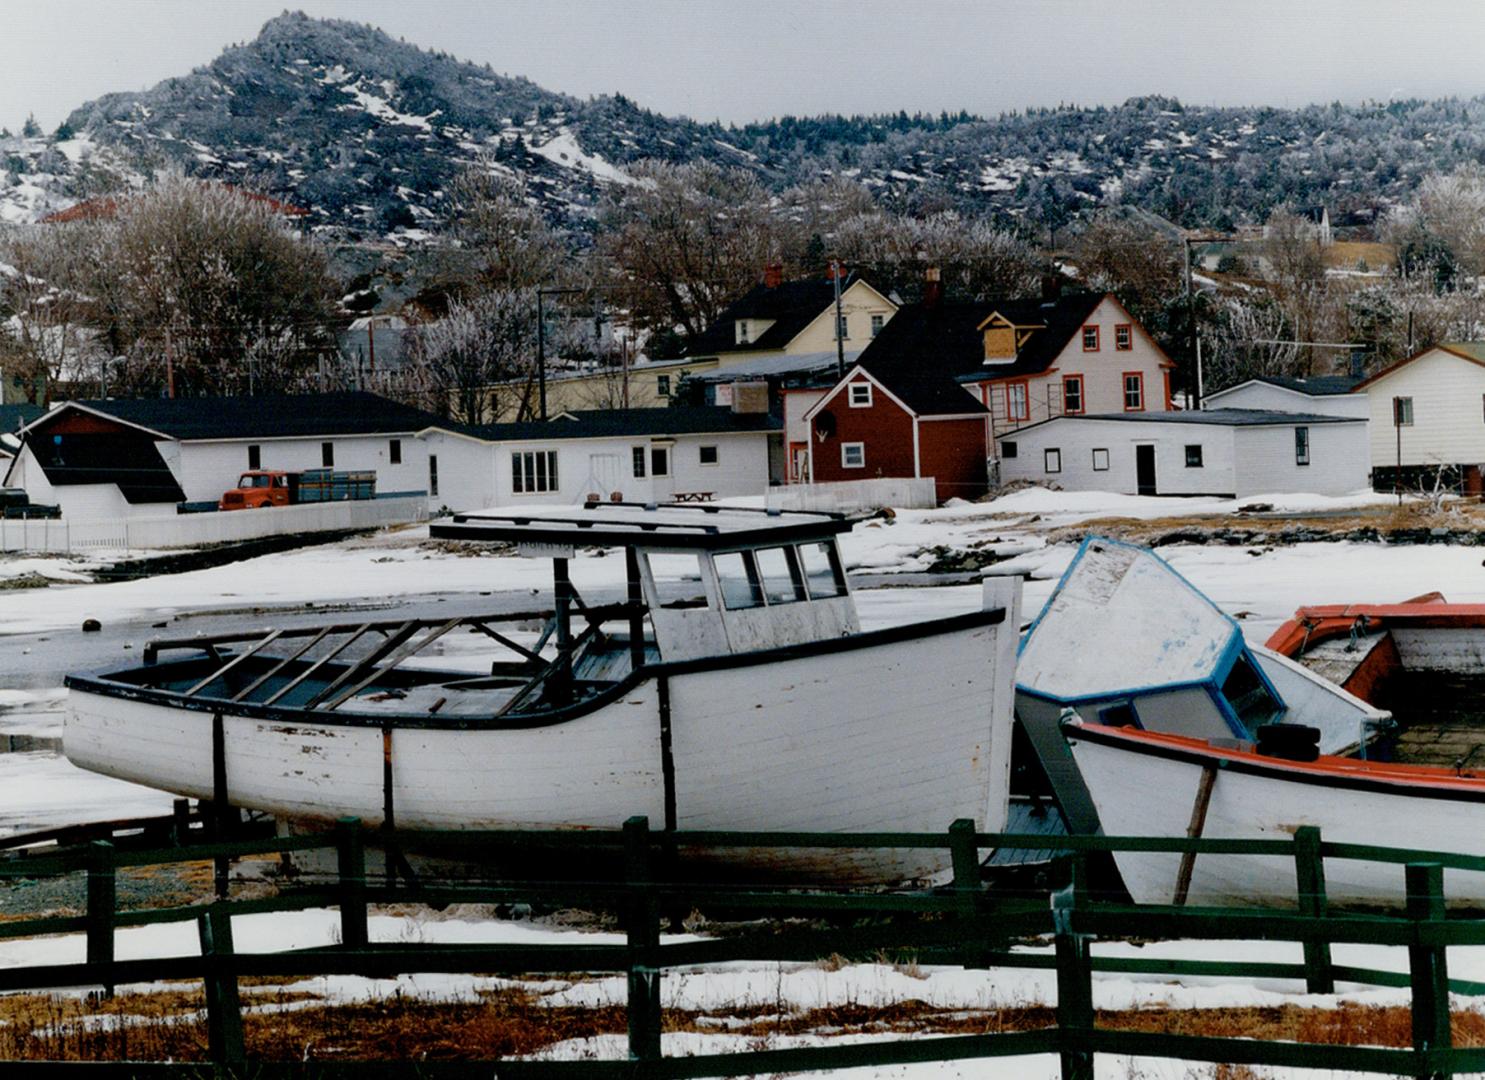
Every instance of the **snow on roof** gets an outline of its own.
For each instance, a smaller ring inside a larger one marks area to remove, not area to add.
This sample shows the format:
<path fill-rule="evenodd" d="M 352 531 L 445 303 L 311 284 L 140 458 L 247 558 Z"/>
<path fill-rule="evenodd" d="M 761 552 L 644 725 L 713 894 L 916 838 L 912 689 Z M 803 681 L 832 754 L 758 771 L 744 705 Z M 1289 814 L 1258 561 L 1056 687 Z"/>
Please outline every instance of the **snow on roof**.
<path fill-rule="evenodd" d="M 598 503 L 575 506 L 548 506 L 508 512 L 486 512 L 456 515 L 452 523 L 434 523 L 429 530 L 433 538 L 590 546 L 620 546 L 725 548 L 754 543 L 777 543 L 819 539 L 850 531 L 853 523 L 842 515 L 814 512 L 764 510 L 706 505 Z"/>

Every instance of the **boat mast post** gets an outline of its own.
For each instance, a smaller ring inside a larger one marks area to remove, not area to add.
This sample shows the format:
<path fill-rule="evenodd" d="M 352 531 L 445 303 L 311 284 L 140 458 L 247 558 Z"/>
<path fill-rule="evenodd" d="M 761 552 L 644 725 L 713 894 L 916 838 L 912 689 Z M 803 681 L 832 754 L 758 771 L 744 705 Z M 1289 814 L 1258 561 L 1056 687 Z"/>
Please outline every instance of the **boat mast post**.
<path fill-rule="evenodd" d="M 625 547 L 625 556 L 627 583 L 627 601 L 630 606 L 629 625 L 631 671 L 637 671 L 644 662 L 645 651 L 641 585 L 637 550 L 632 547 Z"/>
<path fill-rule="evenodd" d="M 556 648 L 558 652 L 558 665 L 551 681 L 550 696 L 557 705 L 564 705 L 571 702 L 573 685 L 571 615 L 572 589 L 569 574 L 568 558 L 554 558 L 553 563 Z"/>

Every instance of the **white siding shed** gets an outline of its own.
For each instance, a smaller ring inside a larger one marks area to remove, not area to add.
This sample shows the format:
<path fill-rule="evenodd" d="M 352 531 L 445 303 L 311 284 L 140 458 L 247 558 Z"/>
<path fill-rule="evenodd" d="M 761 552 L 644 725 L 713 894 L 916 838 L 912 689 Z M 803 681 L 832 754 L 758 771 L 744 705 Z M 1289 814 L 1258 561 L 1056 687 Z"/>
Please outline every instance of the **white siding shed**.
<path fill-rule="evenodd" d="M 1001 440 L 1001 481 L 1030 480 L 1054 482 L 1066 490 L 1098 490 L 1131 494 L 1248 496 L 1285 493 L 1346 494 L 1368 486 L 1365 420 L 1299 413 L 1291 414 L 1246 410 L 1213 410 L 1128 417 L 1120 414 L 1058 418 L 1024 428 Z"/>

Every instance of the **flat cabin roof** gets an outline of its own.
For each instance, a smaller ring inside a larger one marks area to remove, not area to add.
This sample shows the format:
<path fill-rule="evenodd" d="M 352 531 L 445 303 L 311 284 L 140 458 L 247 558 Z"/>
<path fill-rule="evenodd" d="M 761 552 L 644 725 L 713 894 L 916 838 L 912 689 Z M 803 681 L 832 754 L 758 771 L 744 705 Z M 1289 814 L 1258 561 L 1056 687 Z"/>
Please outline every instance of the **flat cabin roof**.
<path fill-rule="evenodd" d="M 816 512 L 782 511 L 702 505 L 615 503 L 590 503 L 579 506 L 556 506 L 504 512 L 491 511 L 456 515 L 452 522 L 431 524 L 429 533 L 433 538 L 514 543 L 588 546 L 725 549 L 750 546 L 826 539 L 850 530 L 853 523 L 842 515 Z"/>

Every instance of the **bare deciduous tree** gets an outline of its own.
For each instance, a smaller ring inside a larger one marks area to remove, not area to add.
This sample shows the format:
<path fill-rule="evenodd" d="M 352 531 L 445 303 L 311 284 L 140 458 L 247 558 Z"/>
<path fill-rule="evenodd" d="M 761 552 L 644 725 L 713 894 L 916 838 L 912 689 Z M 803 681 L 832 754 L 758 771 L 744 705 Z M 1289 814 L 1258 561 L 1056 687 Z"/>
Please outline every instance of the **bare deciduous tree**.
<path fill-rule="evenodd" d="M 481 424 L 493 421 L 516 398 L 518 405 L 530 404 L 536 329 L 535 298 L 528 292 L 493 290 L 451 301 L 446 314 L 414 322 L 406 333 L 404 346 L 412 389 L 422 407 L 465 423 Z"/>
<path fill-rule="evenodd" d="M 17 231 L 0 242 L 0 351 L 0 371 L 25 380 L 30 398 L 49 398 L 61 386 L 101 394 L 106 392 L 106 366 L 109 350 L 90 320 L 95 304 L 84 291 L 97 259 L 102 254 L 86 223 L 78 228 L 89 235 L 70 238 L 54 227 L 40 226 Z"/>

